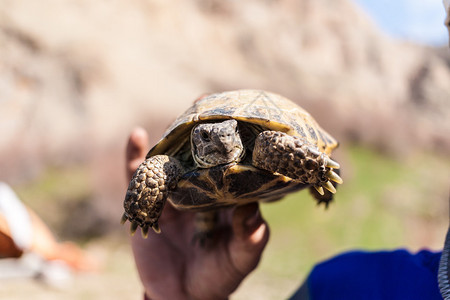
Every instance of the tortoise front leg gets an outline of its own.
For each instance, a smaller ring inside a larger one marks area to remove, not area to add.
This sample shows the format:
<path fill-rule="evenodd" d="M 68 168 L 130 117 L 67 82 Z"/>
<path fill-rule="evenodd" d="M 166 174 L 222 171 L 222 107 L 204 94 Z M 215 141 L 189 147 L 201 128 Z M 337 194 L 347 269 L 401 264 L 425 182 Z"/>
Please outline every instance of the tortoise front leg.
<path fill-rule="evenodd" d="M 138 167 L 131 180 L 124 201 L 124 207 L 125 211 L 122 218 L 122 224 L 128 220 L 131 222 L 131 232 L 133 235 L 139 225 L 142 229 L 142 233 L 145 238 L 150 227 L 156 232 L 160 232 L 158 221 L 170 190 L 174 188 L 183 172 L 183 168 L 177 159 L 164 155 L 156 155 L 147 159 Z"/>
<path fill-rule="evenodd" d="M 264 131 L 259 134 L 255 141 L 255 146 L 253 152 L 253 164 L 255 167 L 278 173 L 304 183 L 311 184 L 317 191 L 320 195 L 324 195 L 324 188 L 333 193 L 337 192 L 331 182 L 342 183 L 342 179 L 339 176 L 333 169 L 340 169 L 339 164 L 331 159 L 325 154 L 320 152 L 317 147 L 301 137 L 292 136 L 282 132 L 274 131 Z"/>
<path fill-rule="evenodd" d="M 327 208 L 328 208 L 329 203 L 333 200 L 334 192 L 329 190 L 330 189 L 319 189 L 315 186 L 311 186 L 309 189 L 311 194 L 316 200 L 319 205 L 323 203 L 324 203 L 326 209 Z M 335 190 L 337 187 L 337 182 L 333 181 L 331 181 L 332 184 Z M 338 175 L 340 175 L 339 169 L 336 169 L 332 171 Z"/>

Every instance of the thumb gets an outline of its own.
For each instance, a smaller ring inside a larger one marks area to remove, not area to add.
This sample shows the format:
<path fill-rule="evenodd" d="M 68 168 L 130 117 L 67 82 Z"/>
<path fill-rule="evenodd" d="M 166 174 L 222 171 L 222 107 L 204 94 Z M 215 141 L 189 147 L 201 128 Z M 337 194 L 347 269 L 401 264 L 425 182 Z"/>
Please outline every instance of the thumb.
<path fill-rule="evenodd" d="M 267 224 L 260 214 L 258 203 L 253 203 L 236 208 L 234 212 L 232 223 L 233 234 L 230 243 L 230 256 L 235 266 L 241 273 L 246 275 L 254 269 L 258 264 L 262 253 L 269 239 L 269 229 Z"/>
<path fill-rule="evenodd" d="M 148 134 L 143 128 L 137 127 L 131 132 L 126 149 L 126 170 L 128 179 L 130 179 L 140 164 L 145 158 L 145 156 L 148 150 L 149 139 Z"/>

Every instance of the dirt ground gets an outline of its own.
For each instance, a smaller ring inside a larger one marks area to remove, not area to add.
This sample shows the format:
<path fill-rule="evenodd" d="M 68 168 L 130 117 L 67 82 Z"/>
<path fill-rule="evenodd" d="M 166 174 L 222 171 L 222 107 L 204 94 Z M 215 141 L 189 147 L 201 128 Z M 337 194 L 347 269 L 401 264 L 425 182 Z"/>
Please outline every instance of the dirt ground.
<path fill-rule="evenodd" d="M 0 299 L 20 300 L 32 298 L 36 300 L 54 300 L 58 299 L 75 300 L 81 299 L 86 300 L 94 299 L 99 300 L 108 299 L 142 299 L 142 290 L 138 276 L 135 270 L 131 252 L 126 244 L 115 249 L 99 248 L 93 251 L 98 255 L 101 256 L 105 265 L 101 272 L 94 274 L 74 274 L 73 278 L 63 287 L 52 287 L 39 280 L 30 278 L 22 279 L 11 279 L 0 282 Z M 289 296 L 291 288 L 301 283 L 294 279 L 288 279 L 272 281 L 267 278 L 267 274 L 262 270 L 257 270 L 249 276 L 232 296 L 231 299 L 278 299 Z M 286 291 L 280 296 L 280 291 Z"/>
<path fill-rule="evenodd" d="M 121 246 L 114 249 L 107 249 L 106 247 L 96 245 L 92 249 L 96 256 L 100 258 L 104 266 L 100 272 L 92 274 L 74 274 L 70 281 L 65 283 L 63 287 L 52 287 L 39 280 L 30 278 L 22 279 L 11 279 L 0 282 L 0 299 L 29 299 L 31 295 L 33 299 L 39 300 L 68 299 L 66 300 L 79 299 L 141 299 L 142 291 L 139 283 L 138 276 L 135 270 L 131 253 L 127 245 Z"/>

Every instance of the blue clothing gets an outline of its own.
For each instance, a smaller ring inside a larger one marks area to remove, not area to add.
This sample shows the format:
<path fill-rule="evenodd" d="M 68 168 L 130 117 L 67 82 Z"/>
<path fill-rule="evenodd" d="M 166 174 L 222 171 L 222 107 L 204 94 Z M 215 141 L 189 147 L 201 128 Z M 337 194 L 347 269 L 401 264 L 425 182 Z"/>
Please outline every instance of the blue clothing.
<path fill-rule="evenodd" d="M 291 300 L 303 299 L 318 300 L 343 299 L 347 300 L 360 299 L 406 299 L 410 300 L 419 299 L 442 299 L 438 286 L 437 275 L 441 252 L 436 253 L 425 250 L 412 254 L 405 250 L 396 250 L 394 251 L 372 252 L 355 251 L 343 254 L 316 265 L 311 272 L 305 284 L 293 296 Z"/>

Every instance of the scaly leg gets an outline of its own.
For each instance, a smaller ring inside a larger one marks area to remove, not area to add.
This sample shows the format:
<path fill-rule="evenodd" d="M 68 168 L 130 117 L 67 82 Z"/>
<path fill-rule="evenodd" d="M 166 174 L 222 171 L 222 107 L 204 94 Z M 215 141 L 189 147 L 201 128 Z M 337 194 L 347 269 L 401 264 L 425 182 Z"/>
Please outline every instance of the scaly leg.
<path fill-rule="evenodd" d="M 339 175 L 332 170 L 341 168 L 338 163 L 330 159 L 326 154 L 319 152 L 316 146 L 299 137 L 289 135 L 285 133 L 276 131 L 264 131 L 259 134 L 255 141 L 255 146 L 253 152 L 253 164 L 255 167 L 278 173 L 304 183 L 311 184 L 317 191 L 321 195 L 325 195 L 324 188 L 334 194 L 336 190 L 331 181 L 338 183 L 343 183 Z"/>
<path fill-rule="evenodd" d="M 122 218 L 122 224 L 128 220 L 131 222 L 131 232 L 133 235 L 139 225 L 142 229 L 142 233 L 145 238 L 150 227 L 156 232 L 160 232 L 158 221 L 170 190 L 175 187 L 180 177 L 183 173 L 183 169 L 180 163 L 177 159 L 164 155 L 156 155 L 145 160 L 138 168 L 132 178 L 125 196 L 124 205 L 125 212 Z"/>

